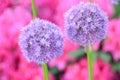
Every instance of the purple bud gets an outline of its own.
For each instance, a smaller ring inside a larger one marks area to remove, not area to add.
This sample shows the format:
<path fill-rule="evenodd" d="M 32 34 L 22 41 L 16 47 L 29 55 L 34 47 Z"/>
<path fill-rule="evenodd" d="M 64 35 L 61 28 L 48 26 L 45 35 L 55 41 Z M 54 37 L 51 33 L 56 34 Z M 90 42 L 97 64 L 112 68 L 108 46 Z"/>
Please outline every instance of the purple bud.
<path fill-rule="evenodd" d="M 108 19 L 106 15 L 96 4 L 92 3 L 84 3 L 82 2 L 78 5 L 73 7 L 66 12 L 65 17 L 65 27 L 67 35 L 72 41 L 78 43 L 82 46 L 90 45 L 94 43 L 92 42 L 98 42 L 102 40 L 104 37 L 105 39 L 108 20 Z"/>
<path fill-rule="evenodd" d="M 60 56 L 63 50 L 63 42 L 64 42 L 62 33 L 58 26 L 50 22 L 44 20 L 36 19 L 32 21 L 31 22 L 31 23 L 24 28 L 23 29 L 20 35 L 19 40 L 19 44 L 22 51 L 24 55 L 28 61 L 33 61 L 37 63 L 37 64 L 41 64 L 46 63 L 52 59 L 56 57 Z"/>

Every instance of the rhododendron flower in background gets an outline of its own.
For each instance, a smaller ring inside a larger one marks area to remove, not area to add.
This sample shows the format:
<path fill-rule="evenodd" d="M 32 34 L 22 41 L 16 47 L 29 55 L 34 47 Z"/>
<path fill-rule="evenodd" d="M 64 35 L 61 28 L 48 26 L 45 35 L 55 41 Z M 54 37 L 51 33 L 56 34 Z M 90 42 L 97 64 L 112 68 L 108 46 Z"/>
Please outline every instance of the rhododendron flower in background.
<path fill-rule="evenodd" d="M 37 66 L 37 65 L 33 63 L 28 63 L 25 59 L 23 55 L 22 57 L 22 52 L 21 54 L 20 50 L 19 50 L 14 53 L 7 51 L 0 51 L 0 72 L 1 70 L 0 75 L 0 80 L 10 80 L 8 79 L 17 80 L 40 80 L 40 79 L 44 80 L 42 69 L 42 68 Z M 54 78 L 51 74 L 50 76 L 50 80 L 54 80 Z"/>
<path fill-rule="evenodd" d="M 18 37 L 20 30 L 24 25 L 28 24 L 28 23 L 32 18 L 32 17 L 30 13 L 30 12 L 25 9 L 21 7 L 17 7 L 14 9 L 8 8 L 3 12 L 4 13 L 0 15 L 0 36 L 1 34 L 0 39 L 1 37 L 0 44 L 1 44 L 0 47 L 3 48 L 8 48 L 12 47 L 12 46 L 17 44 L 18 43 L 17 40 L 18 42 Z"/>
<path fill-rule="evenodd" d="M 11 6 L 12 2 L 11 0 L 0 0 L 0 15 L 6 8 Z"/>
<path fill-rule="evenodd" d="M 106 51 L 108 51 L 112 53 L 114 60 L 120 60 L 120 18 L 118 19 L 114 19 L 109 22 L 108 29 L 108 34 L 106 35 L 108 35 L 104 43 L 103 49 Z"/>
<path fill-rule="evenodd" d="M 88 80 L 88 72 L 87 63 L 87 59 L 83 58 L 83 59 L 79 61 L 79 63 L 68 66 L 64 76 L 60 79 L 62 80 Z M 111 80 L 111 79 L 113 76 L 112 70 L 109 68 L 111 68 L 109 64 L 104 62 L 103 60 L 99 59 L 95 62 L 94 67 L 94 80 Z"/>

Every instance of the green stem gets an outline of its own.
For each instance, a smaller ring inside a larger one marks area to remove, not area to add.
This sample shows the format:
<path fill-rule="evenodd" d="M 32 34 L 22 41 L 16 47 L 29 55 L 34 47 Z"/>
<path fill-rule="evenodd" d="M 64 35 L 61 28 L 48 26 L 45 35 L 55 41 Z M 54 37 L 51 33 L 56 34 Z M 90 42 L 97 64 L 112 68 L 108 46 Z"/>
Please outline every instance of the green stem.
<path fill-rule="evenodd" d="M 86 46 L 87 57 L 88 63 L 88 70 L 89 76 L 89 80 L 93 80 L 93 55 L 91 46 Z"/>
<path fill-rule="evenodd" d="M 33 17 L 36 18 L 37 16 L 35 4 L 35 2 L 36 1 L 32 0 L 32 9 Z"/>
<path fill-rule="evenodd" d="M 42 64 L 42 66 L 44 74 L 44 80 L 49 80 L 48 69 L 47 64 Z M 34 19 L 37 17 L 36 6 L 35 5 L 35 1 L 34 0 L 30 0 L 32 1 L 32 11 Z"/>
<path fill-rule="evenodd" d="M 42 66 L 44 73 L 44 80 L 49 80 L 48 69 L 47 64 L 42 64 Z"/>

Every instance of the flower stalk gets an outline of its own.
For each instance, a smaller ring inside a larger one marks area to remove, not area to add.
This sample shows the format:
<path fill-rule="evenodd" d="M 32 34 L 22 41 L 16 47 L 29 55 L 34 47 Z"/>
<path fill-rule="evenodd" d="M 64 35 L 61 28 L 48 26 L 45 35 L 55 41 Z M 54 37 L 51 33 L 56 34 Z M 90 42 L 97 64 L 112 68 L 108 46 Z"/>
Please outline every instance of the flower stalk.
<path fill-rule="evenodd" d="M 89 76 L 89 80 L 93 80 L 93 54 L 92 47 L 90 46 L 86 46 L 87 57 L 88 63 L 88 70 Z"/>
<path fill-rule="evenodd" d="M 48 75 L 49 77 L 48 72 L 48 68 L 46 63 L 45 63 L 41 65 L 43 66 L 42 67 L 44 72 L 44 80 L 49 80 L 49 79 Z"/>
<path fill-rule="evenodd" d="M 36 9 L 35 2 L 36 1 L 32 0 L 32 11 L 34 19 L 37 17 Z"/>
<path fill-rule="evenodd" d="M 44 80 L 49 80 L 48 69 L 47 64 L 45 63 L 43 64 L 42 65 L 42 66 L 44 74 Z M 38 16 L 37 15 L 36 9 L 35 2 L 36 1 L 32 0 L 32 9 L 33 17 L 34 19 Z"/>

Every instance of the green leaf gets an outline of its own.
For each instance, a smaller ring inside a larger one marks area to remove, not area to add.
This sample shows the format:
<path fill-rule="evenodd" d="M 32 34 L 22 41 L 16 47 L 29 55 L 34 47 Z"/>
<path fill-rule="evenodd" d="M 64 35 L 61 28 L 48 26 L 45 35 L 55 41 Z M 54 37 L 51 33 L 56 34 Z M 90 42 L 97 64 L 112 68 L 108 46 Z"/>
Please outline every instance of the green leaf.
<path fill-rule="evenodd" d="M 120 4 L 116 5 L 114 5 L 115 12 L 113 18 L 118 18 L 120 15 Z"/>
<path fill-rule="evenodd" d="M 83 56 L 84 54 L 85 56 L 84 52 L 85 51 L 81 48 L 77 50 L 73 52 L 72 52 L 67 56 L 70 58 L 79 58 Z"/>
<path fill-rule="evenodd" d="M 59 71 L 57 67 L 54 67 L 50 69 L 50 72 L 55 75 L 55 74 L 59 73 Z"/>
<path fill-rule="evenodd" d="M 112 64 L 112 69 L 115 71 L 119 71 L 120 73 L 120 61 L 116 62 Z"/>
<path fill-rule="evenodd" d="M 92 53 L 95 54 L 93 56 L 93 60 L 96 61 L 99 55 L 97 52 Z"/>
<path fill-rule="evenodd" d="M 102 51 L 99 51 L 95 52 L 94 56 L 95 54 L 95 61 L 97 58 L 101 58 L 102 59 L 106 62 L 110 62 L 112 59 L 111 55 Z"/>
<path fill-rule="evenodd" d="M 102 52 L 101 51 L 100 58 L 101 58 L 106 62 L 110 62 L 112 60 L 112 56 L 111 58 L 110 54 Z"/>

